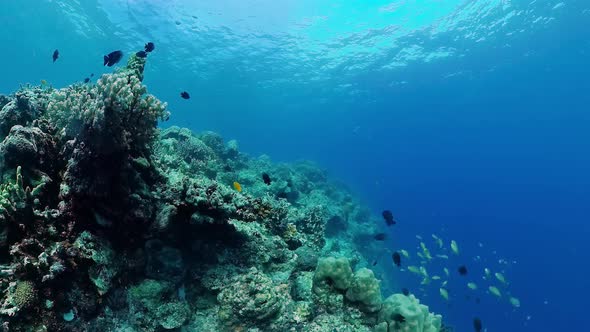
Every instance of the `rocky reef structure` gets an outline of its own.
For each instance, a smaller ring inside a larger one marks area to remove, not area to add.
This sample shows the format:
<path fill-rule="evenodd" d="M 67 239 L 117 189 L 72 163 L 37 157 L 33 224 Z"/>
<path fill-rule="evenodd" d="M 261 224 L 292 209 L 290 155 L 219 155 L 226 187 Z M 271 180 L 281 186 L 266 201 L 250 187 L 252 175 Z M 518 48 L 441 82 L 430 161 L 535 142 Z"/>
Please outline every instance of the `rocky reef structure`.
<path fill-rule="evenodd" d="M 132 55 L 126 66 L 111 74 L 103 75 L 96 84 L 77 84 L 61 89 L 27 86 L 10 96 L 0 96 L 0 291 L 0 322 L 3 331 L 271 331 L 335 332 L 354 331 L 405 331 L 428 332 L 441 330 L 441 317 L 430 313 L 415 297 L 394 294 L 383 300 L 382 285 L 363 257 L 368 237 L 376 228 L 368 209 L 362 207 L 342 185 L 328 181 L 326 173 L 310 163 L 274 164 L 266 157 L 252 158 L 239 152 L 236 141 L 225 142 L 215 133 L 196 134 L 183 128 L 158 129 L 159 121 L 168 119 L 167 105 L 148 93 L 142 83 L 145 59 Z M 262 182 L 261 173 L 268 173 L 271 183 Z M 236 190 L 232 183 L 239 182 L 243 190 Z"/>

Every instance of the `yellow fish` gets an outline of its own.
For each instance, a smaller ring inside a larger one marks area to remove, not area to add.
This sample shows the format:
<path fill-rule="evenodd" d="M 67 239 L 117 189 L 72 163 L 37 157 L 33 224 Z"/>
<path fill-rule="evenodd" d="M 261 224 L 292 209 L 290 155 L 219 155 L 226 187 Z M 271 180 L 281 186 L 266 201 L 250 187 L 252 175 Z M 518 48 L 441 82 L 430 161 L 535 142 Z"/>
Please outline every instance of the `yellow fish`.
<path fill-rule="evenodd" d="M 449 299 L 448 291 L 446 289 L 442 288 L 439 289 L 440 293 L 441 297 L 442 297 L 446 300 L 448 301 Z"/>
<path fill-rule="evenodd" d="M 518 299 L 514 297 L 510 297 L 509 300 L 512 305 L 517 308 L 521 307 L 520 306 L 520 302 L 519 299 Z"/>
<path fill-rule="evenodd" d="M 497 287 L 493 286 L 489 286 L 489 292 L 498 297 L 501 297 L 501 293 L 499 289 Z"/>
<path fill-rule="evenodd" d="M 451 248 L 454 254 L 455 253 L 457 256 L 459 253 L 459 248 L 455 240 L 452 240 L 451 243 Z"/>
<path fill-rule="evenodd" d="M 41 85 L 47 85 L 48 84 L 46 80 L 43 79 L 39 82 L 41 82 Z"/>
<path fill-rule="evenodd" d="M 399 251 L 405 258 L 409 258 L 409 253 L 405 250 L 403 249 Z"/>
<path fill-rule="evenodd" d="M 430 260 L 432 259 L 432 257 L 428 249 L 424 243 L 425 242 L 421 242 L 420 245 L 422 249 L 424 256 L 425 259 Z"/>
<path fill-rule="evenodd" d="M 239 192 L 243 191 L 242 190 L 242 186 L 237 182 L 233 182 L 233 186 L 235 189 L 236 190 Z"/>
<path fill-rule="evenodd" d="M 418 274 L 420 274 L 420 269 L 418 267 L 414 266 L 408 266 L 407 268 L 410 272 Z"/>
<path fill-rule="evenodd" d="M 501 273 L 495 273 L 495 275 L 496 279 L 503 283 L 504 284 L 506 284 L 506 281 L 504 277 Z"/>

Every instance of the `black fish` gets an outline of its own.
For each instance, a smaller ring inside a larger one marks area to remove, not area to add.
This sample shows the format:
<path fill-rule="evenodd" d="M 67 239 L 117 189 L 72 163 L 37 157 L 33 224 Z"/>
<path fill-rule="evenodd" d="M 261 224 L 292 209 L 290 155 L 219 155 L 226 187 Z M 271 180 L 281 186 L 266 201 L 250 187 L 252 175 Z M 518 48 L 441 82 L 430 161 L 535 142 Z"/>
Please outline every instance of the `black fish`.
<path fill-rule="evenodd" d="M 463 265 L 458 268 L 458 270 L 459 274 L 463 276 L 467 275 L 468 272 L 466 267 L 467 266 Z"/>
<path fill-rule="evenodd" d="M 57 48 L 53 53 L 52 57 L 54 64 L 56 61 L 59 57 L 59 51 Z"/>
<path fill-rule="evenodd" d="M 188 92 L 184 91 L 180 93 L 181 98 L 186 99 L 190 99 L 190 96 Z"/>
<path fill-rule="evenodd" d="M 84 79 L 84 83 L 89 83 L 90 79 L 90 77 L 89 79 L 88 77 Z"/>
<path fill-rule="evenodd" d="M 142 58 L 146 58 L 147 56 L 147 52 L 145 51 L 138 51 L 136 54 L 137 57 Z"/>
<path fill-rule="evenodd" d="M 153 42 L 148 42 L 147 44 L 146 42 L 144 49 L 145 47 L 145 52 L 152 52 L 155 48 L 155 46 Z"/>
<path fill-rule="evenodd" d="M 123 56 L 123 52 L 119 50 L 111 52 L 107 55 L 104 56 L 104 66 L 108 66 L 110 67 L 114 65 L 120 61 Z"/>
<path fill-rule="evenodd" d="M 378 262 L 375 260 L 374 262 L 373 260 L 372 266 L 376 266 Z"/>
<path fill-rule="evenodd" d="M 393 218 L 392 212 L 388 210 L 384 210 L 382 213 L 384 219 L 388 227 L 396 224 L 396 222 Z"/>
<path fill-rule="evenodd" d="M 93 77 L 94 75 L 94 73 L 91 73 L 90 77 Z"/>
<path fill-rule="evenodd" d="M 374 239 L 378 241 L 384 241 L 386 238 L 386 234 L 382 233 L 377 233 L 379 234 L 374 235 Z"/>
<path fill-rule="evenodd" d="M 408 289 L 406 288 L 402 288 L 402 294 L 406 296 L 409 296 L 410 293 Z"/>
<path fill-rule="evenodd" d="M 393 320 L 399 323 L 402 323 L 406 321 L 404 320 L 406 320 L 404 316 L 398 313 L 394 314 L 392 318 L 393 318 Z"/>
<path fill-rule="evenodd" d="M 392 257 L 394 264 L 398 267 L 402 266 L 401 265 L 401 257 L 399 253 L 398 252 L 394 252 L 392 255 Z"/>
<path fill-rule="evenodd" d="M 481 319 L 480 319 L 476 317 L 473 321 L 474 330 L 477 332 L 481 332 L 482 328 L 482 324 Z"/>
<path fill-rule="evenodd" d="M 271 180 L 270 176 L 266 173 L 263 173 L 262 176 L 263 181 L 266 185 L 270 185 L 271 184 Z"/>

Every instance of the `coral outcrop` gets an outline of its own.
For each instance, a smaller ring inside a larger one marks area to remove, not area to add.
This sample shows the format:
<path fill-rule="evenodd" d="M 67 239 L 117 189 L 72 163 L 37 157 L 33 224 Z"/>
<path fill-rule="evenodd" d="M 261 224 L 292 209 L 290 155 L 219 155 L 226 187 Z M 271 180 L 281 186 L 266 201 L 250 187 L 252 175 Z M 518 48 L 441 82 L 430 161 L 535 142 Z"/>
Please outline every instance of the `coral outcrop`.
<path fill-rule="evenodd" d="M 428 332 L 440 330 L 440 317 L 432 314 L 414 298 L 396 294 L 382 300 L 382 291 L 396 287 L 378 280 L 364 257 L 376 244 L 365 241 L 377 228 L 369 210 L 358 203 L 344 186 L 330 180 L 325 172 L 309 162 L 274 164 L 265 156 L 254 158 L 240 152 L 236 141 L 225 142 L 221 136 L 211 132 L 197 134 L 177 126 L 159 130 L 158 123 L 169 116 L 166 105 L 148 92 L 142 82 L 146 59 L 132 55 L 126 66 L 99 78 L 95 84 L 76 84 L 63 88 L 25 86 L 10 96 L 0 96 L 0 325 L 6 331 L 221 331 L 278 332 L 411 331 Z M 239 191 L 232 185 L 236 181 L 242 186 Z"/>

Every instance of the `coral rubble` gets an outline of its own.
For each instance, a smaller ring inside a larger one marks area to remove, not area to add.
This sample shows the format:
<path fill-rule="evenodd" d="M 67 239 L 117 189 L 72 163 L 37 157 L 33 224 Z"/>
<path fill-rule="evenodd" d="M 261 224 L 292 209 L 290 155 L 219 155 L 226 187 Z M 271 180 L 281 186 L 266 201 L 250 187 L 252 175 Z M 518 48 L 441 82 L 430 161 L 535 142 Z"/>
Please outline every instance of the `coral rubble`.
<path fill-rule="evenodd" d="M 428 332 L 441 330 L 440 316 L 434 315 L 415 298 L 398 294 L 382 299 L 382 285 L 363 257 L 367 237 L 375 228 L 368 209 L 362 207 L 343 186 L 329 181 L 325 173 L 309 162 L 291 165 L 271 163 L 267 157 L 252 158 L 239 152 L 236 141 L 225 143 L 219 135 L 209 132 L 198 134 L 176 127 L 159 130 L 157 122 L 168 119 L 167 105 L 148 93 L 142 82 L 146 58 L 132 56 L 126 66 L 111 74 L 103 75 L 96 84 L 77 84 L 61 89 L 25 86 L 11 96 L 0 96 L 0 250 L 0 321 L 4 331 L 315 331 L 417 331 Z M 236 191 L 231 185 L 238 181 L 244 190 Z M 271 177 L 273 182 L 261 180 L 261 173 Z"/>

